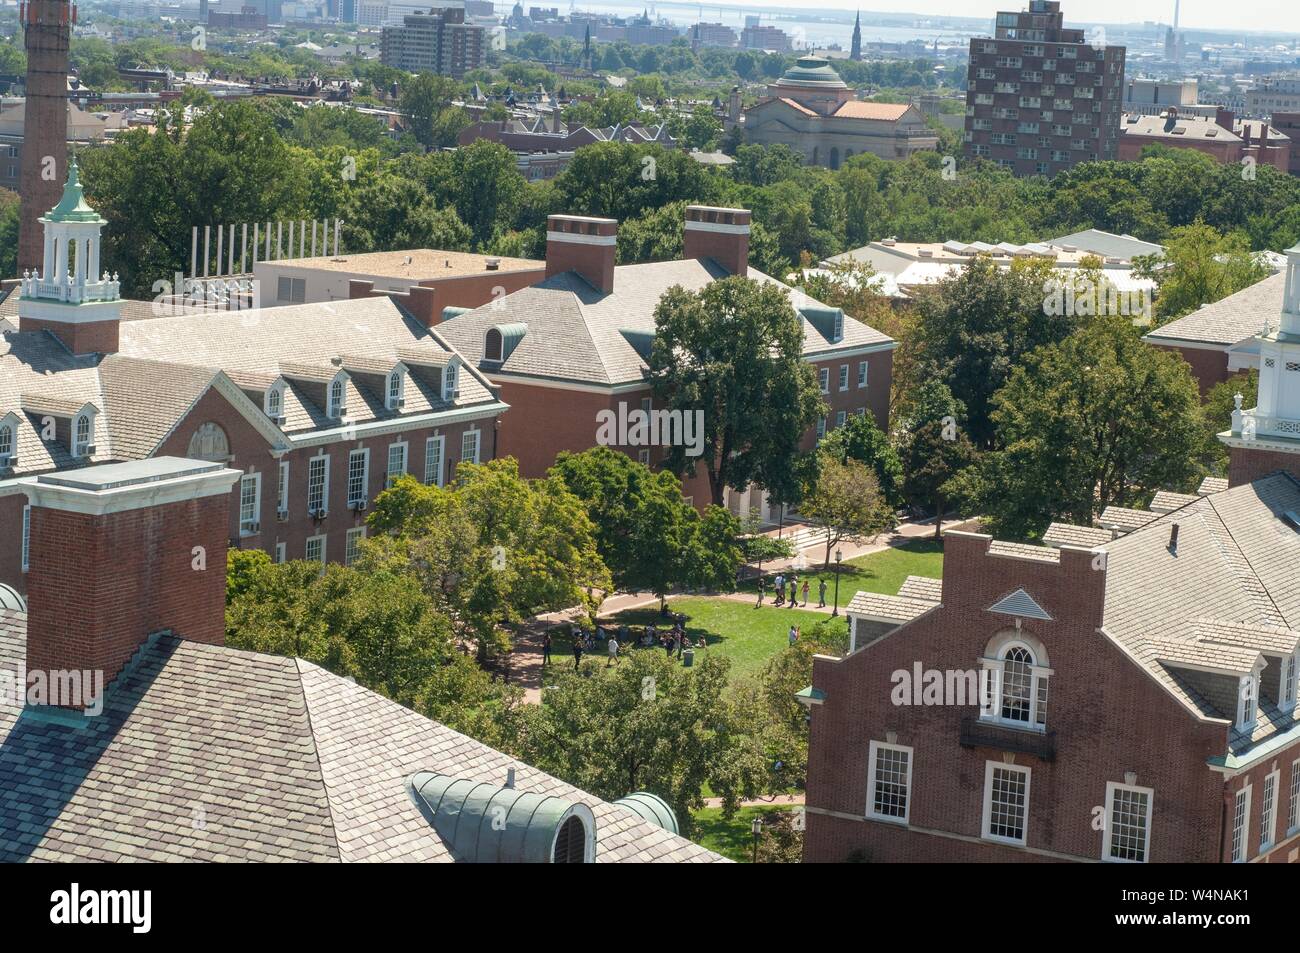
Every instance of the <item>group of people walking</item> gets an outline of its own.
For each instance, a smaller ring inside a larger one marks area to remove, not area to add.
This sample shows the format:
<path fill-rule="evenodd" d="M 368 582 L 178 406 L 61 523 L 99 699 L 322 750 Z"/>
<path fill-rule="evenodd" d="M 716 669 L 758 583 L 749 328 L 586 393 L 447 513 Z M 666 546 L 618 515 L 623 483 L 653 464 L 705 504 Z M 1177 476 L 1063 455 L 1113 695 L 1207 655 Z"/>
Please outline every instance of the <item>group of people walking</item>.
<path fill-rule="evenodd" d="M 632 628 L 625 624 L 615 629 L 598 624 L 592 632 L 574 624 L 570 631 L 575 671 L 580 671 L 583 654 L 596 651 L 602 642 L 605 646 L 608 667 L 620 664 L 619 652 L 638 643 L 641 647 L 651 647 L 657 644 L 665 649 L 670 658 L 675 654 L 680 657 L 684 649 L 692 648 L 692 644 L 685 630 L 685 615 L 673 615 L 672 627 L 662 629 L 652 624 L 644 627 L 640 636 L 634 639 Z M 550 665 L 553 642 L 551 631 L 547 630 L 542 636 L 543 665 Z"/>
<path fill-rule="evenodd" d="M 792 572 L 788 578 L 782 573 L 778 573 L 774 580 L 774 606 L 799 607 L 798 595 L 802 592 L 802 607 L 808 607 L 810 584 L 807 578 L 803 580 L 801 590 L 797 574 Z M 825 608 L 827 587 L 825 579 L 818 578 L 818 608 Z M 758 580 L 758 598 L 756 606 L 762 605 L 766 592 L 766 579 L 761 575 Z"/>

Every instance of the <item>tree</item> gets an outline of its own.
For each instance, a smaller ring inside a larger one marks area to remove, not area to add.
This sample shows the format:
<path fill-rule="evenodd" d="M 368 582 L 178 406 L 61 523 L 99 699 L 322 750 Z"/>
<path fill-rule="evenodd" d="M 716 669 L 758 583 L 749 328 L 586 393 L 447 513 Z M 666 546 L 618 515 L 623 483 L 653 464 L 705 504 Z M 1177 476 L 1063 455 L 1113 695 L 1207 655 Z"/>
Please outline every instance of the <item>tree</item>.
<path fill-rule="evenodd" d="M 902 503 L 903 467 L 897 452 L 869 414 L 848 416 L 844 424 L 831 431 L 820 445 L 822 453 L 843 463 L 852 460 L 865 464 L 873 471 L 885 505 L 894 510 Z"/>
<path fill-rule="evenodd" d="M 1212 474 L 1223 476 L 1227 474 L 1229 459 L 1228 448 L 1217 438 L 1218 434 L 1230 429 L 1236 394 L 1240 393 L 1243 397 L 1242 406 L 1247 409 L 1256 406 L 1258 398 L 1258 370 L 1250 369 L 1215 385 L 1205 394 L 1200 411 L 1205 447 L 1202 459 L 1207 470 Z"/>
<path fill-rule="evenodd" d="M 708 656 L 689 669 L 658 652 L 630 652 L 621 665 L 613 668 L 593 666 L 581 675 L 565 673 L 532 714 L 523 745 L 523 760 L 609 801 L 643 789 L 663 797 L 674 809 L 684 833 L 690 834 L 691 812 L 703 806 L 704 785 L 723 800 L 724 812 L 730 817 L 742 799 L 753 798 L 762 788 L 766 773 L 762 753 L 751 728 L 727 695 L 728 659 Z"/>
<path fill-rule="evenodd" d="M 824 569 L 829 568 L 832 550 L 844 541 L 866 541 L 892 525 L 894 519 L 881 495 L 875 474 L 858 460 L 842 461 L 832 456 L 823 455 L 816 484 L 806 493 L 799 510 L 810 524 L 827 532 Z"/>
<path fill-rule="evenodd" d="M 784 291 L 776 285 L 734 276 L 713 282 L 696 293 L 675 285 L 663 295 L 655 311 L 656 331 L 649 362 L 649 376 L 657 397 L 670 410 L 702 415 L 703 454 L 687 458 L 684 445 L 669 448 L 667 465 L 693 474 L 699 465 L 707 472 L 713 504 L 721 505 L 726 487 L 741 490 L 754 481 L 763 486 L 781 485 L 794 467 L 803 435 L 824 409 L 812 367 L 802 359 L 803 328 Z"/>
<path fill-rule="evenodd" d="M 427 72 L 421 72 L 411 79 L 401 90 L 398 109 L 408 118 L 411 130 L 419 142 L 426 147 L 434 147 L 440 144 L 436 127 L 440 113 L 451 105 L 452 100 L 462 92 L 460 85 L 450 78 Z"/>
<path fill-rule="evenodd" d="M 1164 324 L 1252 285 L 1267 276 L 1268 270 L 1251 251 L 1244 237 L 1238 233 L 1223 235 L 1205 224 L 1198 223 L 1174 229 L 1166 241 L 1163 255 L 1145 258 L 1138 262 L 1138 274 L 1156 279 L 1158 289 L 1155 304 L 1156 325 Z"/>
<path fill-rule="evenodd" d="M 17 268 L 18 235 L 20 222 L 20 201 L 15 193 L 6 192 L 0 195 L 0 278 L 18 277 Z"/>
<path fill-rule="evenodd" d="M 910 432 L 903 443 L 903 468 L 906 475 L 902 487 L 904 495 L 910 500 L 929 504 L 935 513 L 935 539 L 941 539 L 942 518 L 945 511 L 945 484 L 974 462 L 977 454 L 969 439 L 957 426 L 955 419 L 926 421 Z"/>
<path fill-rule="evenodd" d="M 1143 505 L 1155 489 L 1186 487 L 1196 474 L 1194 459 L 1203 447 L 1197 391 L 1186 364 L 1178 355 L 1147 346 L 1128 319 L 1111 316 L 1095 319 L 1058 344 L 1047 345 L 1030 354 L 994 398 L 992 418 L 1001 448 L 985 455 L 977 465 L 963 472 L 949 487 L 984 516 L 993 533 L 1019 539 L 1040 534 L 1053 519 L 1089 526 L 1105 507 Z"/>

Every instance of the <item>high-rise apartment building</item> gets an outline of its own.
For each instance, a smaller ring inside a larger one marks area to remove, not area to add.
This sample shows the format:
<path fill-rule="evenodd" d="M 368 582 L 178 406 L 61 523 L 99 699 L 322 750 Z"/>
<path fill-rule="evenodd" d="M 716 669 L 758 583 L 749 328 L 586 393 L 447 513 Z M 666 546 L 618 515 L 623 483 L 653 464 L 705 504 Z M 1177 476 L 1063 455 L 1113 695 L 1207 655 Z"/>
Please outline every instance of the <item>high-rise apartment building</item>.
<path fill-rule="evenodd" d="M 384 65 L 412 72 L 426 71 L 457 77 L 484 64 L 486 48 L 486 30 L 480 26 L 465 23 L 465 11 L 459 8 L 435 9 L 428 13 L 404 17 L 402 27 L 385 27 L 382 32 L 381 58 Z"/>
<path fill-rule="evenodd" d="M 1083 30 L 1063 28 L 1063 15 L 1057 0 L 1032 0 L 1026 11 L 997 13 L 995 37 L 971 39 L 964 152 L 968 158 L 986 158 L 1012 170 L 1015 175 L 1054 175 L 1084 161 L 1108 160 L 1116 158 L 1124 73 L 1125 47 L 1107 45 L 1101 33 L 1086 38 Z"/>

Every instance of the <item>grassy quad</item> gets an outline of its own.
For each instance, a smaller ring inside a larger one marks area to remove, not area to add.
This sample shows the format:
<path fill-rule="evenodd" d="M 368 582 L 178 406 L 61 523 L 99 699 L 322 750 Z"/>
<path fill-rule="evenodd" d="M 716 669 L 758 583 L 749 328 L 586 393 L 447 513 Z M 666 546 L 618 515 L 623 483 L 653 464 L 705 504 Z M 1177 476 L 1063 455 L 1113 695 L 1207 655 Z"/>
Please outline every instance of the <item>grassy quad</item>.
<path fill-rule="evenodd" d="M 786 805 L 748 806 L 740 808 L 729 821 L 723 818 L 721 808 L 703 808 L 693 813 L 695 826 L 693 837 L 695 842 L 736 862 L 751 863 L 753 858 L 753 837 L 751 831 L 751 822 L 755 816 L 778 812 L 803 809 Z"/>
<path fill-rule="evenodd" d="M 856 592 L 865 591 L 894 595 L 908 575 L 942 578 L 943 543 L 927 538 L 846 560 L 841 566 L 838 604 L 843 607 L 850 602 Z M 829 570 L 822 570 L 820 560 L 812 558 L 822 550 L 809 550 L 804 553 L 809 559 L 809 569 L 799 574 L 800 598 L 802 602 L 802 582 L 805 577 L 810 582 L 809 605 L 816 605 L 819 578 L 827 581 L 827 605 L 835 599 L 835 578 L 834 566 Z M 756 581 L 746 579 L 742 591 L 756 592 Z M 768 573 L 768 601 L 771 597 L 771 574 Z"/>

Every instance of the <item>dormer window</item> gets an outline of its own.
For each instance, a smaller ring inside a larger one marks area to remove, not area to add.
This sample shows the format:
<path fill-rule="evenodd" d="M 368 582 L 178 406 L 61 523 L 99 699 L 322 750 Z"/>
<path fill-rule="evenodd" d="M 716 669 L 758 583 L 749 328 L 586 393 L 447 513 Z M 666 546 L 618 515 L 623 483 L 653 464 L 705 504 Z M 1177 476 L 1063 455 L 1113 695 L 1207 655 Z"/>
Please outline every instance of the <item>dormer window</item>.
<path fill-rule="evenodd" d="M 1252 731 L 1258 722 L 1258 703 L 1260 683 L 1259 671 L 1257 671 L 1239 678 L 1238 705 L 1236 720 L 1236 726 L 1239 731 Z"/>
<path fill-rule="evenodd" d="M 453 401 L 459 397 L 458 380 L 458 365 L 454 362 L 449 362 L 446 367 L 444 377 L 443 396 L 444 400 Z"/>
<path fill-rule="evenodd" d="M 91 416 L 87 413 L 82 413 L 77 415 L 74 421 L 74 436 L 72 446 L 72 456 L 77 457 L 83 457 L 93 453 L 92 434 L 92 423 Z"/>
<path fill-rule="evenodd" d="M 1291 711 L 1297 706 L 1298 683 L 1300 679 L 1300 649 L 1296 652 L 1282 659 L 1281 688 L 1279 706 L 1282 711 Z M 1300 798 L 1300 791 L 1296 794 Z"/>
<path fill-rule="evenodd" d="M 341 377 L 336 377 L 329 386 L 328 405 L 328 416 L 333 419 L 340 419 L 346 411 L 345 398 L 345 383 Z"/>
<path fill-rule="evenodd" d="M 484 355 L 484 360 L 498 363 L 503 360 L 503 338 L 500 330 L 494 327 L 488 329 L 485 336 Z"/>
<path fill-rule="evenodd" d="M 1052 670 L 1046 665 L 1046 649 L 1034 639 L 1019 632 L 1012 632 L 995 638 L 990 644 L 983 659 L 984 673 L 981 688 L 981 719 L 1037 731 L 1045 731 L 1048 696 L 1048 681 Z"/>
<path fill-rule="evenodd" d="M 0 469 L 11 466 L 15 456 L 16 440 L 16 428 L 14 424 L 8 422 L 0 423 Z"/>
<path fill-rule="evenodd" d="M 271 388 L 267 391 L 265 403 L 265 411 L 268 417 L 276 421 L 282 420 L 284 416 L 284 399 L 283 390 L 277 386 Z"/>
<path fill-rule="evenodd" d="M 397 368 L 390 373 L 387 379 L 386 407 L 391 410 L 399 409 L 404 403 L 404 376 L 401 369 Z"/>
<path fill-rule="evenodd" d="M 842 310 L 836 308 L 833 327 L 833 341 L 838 342 L 842 339 L 844 327 L 844 315 Z"/>

